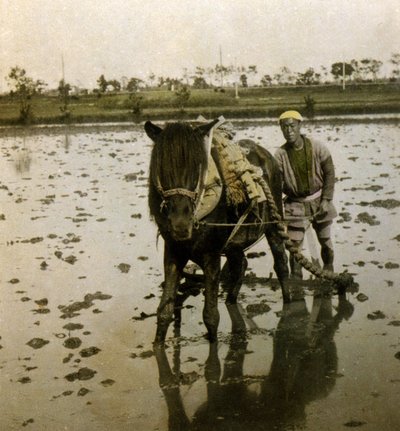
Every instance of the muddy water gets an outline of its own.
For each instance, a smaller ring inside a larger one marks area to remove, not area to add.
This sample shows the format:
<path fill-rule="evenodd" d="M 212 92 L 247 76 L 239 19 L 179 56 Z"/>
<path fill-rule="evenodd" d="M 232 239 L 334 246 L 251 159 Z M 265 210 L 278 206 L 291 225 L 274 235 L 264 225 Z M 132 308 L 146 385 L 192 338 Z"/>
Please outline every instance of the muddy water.
<path fill-rule="evenodd" d="M 204 327 L 201 322 L 202 294 L 189 298 L 185 303 L 180 339 L 169 331 L 166 351 L 153 352 L 151 343 L 155 329 L 155 316 L 162 279 L 162 240 L 157 241 L 156 227 L 149 221 L 146 198 L 147 168 L 151 146 L 139 127 L 113 127 L 62 129 L 9 130 L 1 132 L 0 223 L 1 288 L 0 305 L 0 390 L 0 429 L 65 430 L 214 430 L 280 429 L 335 430 L 358 426 L 365 430 L 393 430 L 400 427 L 400 344 L 399 193 L 400 158 L 398 124 L 390 123 L 307 125 L 304 131 L 328 143 L 336 165 L 336 203 L 339 213 L 333 232 L 336 254 L 336 270 L 353 273 L 359 288 L 339 302 L 337 297 L 315 295 L 317 284 L 313 281 L 295 303 L 283 309 L 280 294 L 268 280 L 273 265 L 264 240 L 251 250 L 247 280 L 241 291 L 240 307 L 227 309 L 220 298 L 221 325 L 218 345 L 211 346 L 203 339 Z M 258 124 L 246 127 L 238 126 L 237 137 L 252 137 L 272 151 L 282 142 L 277 127 Z M 317 257 L 313 237 L 307 241 L 305 253 Z M 246 324 L 246 336 L 231 335 L 232 329 L 243 329 Z"/>

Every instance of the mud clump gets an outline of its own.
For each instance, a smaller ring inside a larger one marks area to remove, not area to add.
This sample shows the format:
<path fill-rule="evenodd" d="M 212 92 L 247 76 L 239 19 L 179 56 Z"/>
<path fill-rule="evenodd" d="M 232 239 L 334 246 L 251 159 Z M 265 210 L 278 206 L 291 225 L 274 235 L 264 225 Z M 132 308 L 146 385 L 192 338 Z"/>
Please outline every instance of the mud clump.
<path fill-rule="evenodd" d="M 374 311 L 374 312 L 367 315 L 367 318 L 371 320 L 383 319 L 387 317 L 386 316 L 382 311 L 378 310 L 376 311 Z"/>
<path fill-rule="evenodd" d="M 368 296 L 362 293 L 359 293 L 356 298 L 357 298 L 358 301 L 363 302 L 367 301 L 369 298 Z"/>
<path fill-rule="evenodd" d="M 349 212 L 340 212 L 339 215 L 342 218 L 337 221 L 339 223 L 348 222 L 352 220 L 352 218 Z"/>
<path fill-rule="evenodd" d="M 388 325 L 393 326 L 400 327 L 400 320 L 396 320 L 389 322 Z"/>
<path fill-rule="evenodd" d="M 82 388 L 78 391 L 77 396 L 84 396 L 90 392 L 90 390 L 86 388 L 82 387 L 84 388 Z"/>
<path fill-rule="evenodd" d="M 93 347 L 86 348 L 80 351 L 79 353 L 81 357 L 89 357 L 97 354 L 102 350 L 96 347 L 92 346 Z"/>
<path fill-rule="evenodd" d="M 375 200 L 371 202 L 365 202 L 363 201 L 358 204 L 361 206 L 370 206 L 379 208 L 392 209 L 396 208 L 400 205 L 400 201 L 399 201 L 395 199 L 387 199 L 385 200 Z"/>
<path fill-rule="evenodd" d="M 76 323 L 69 323 L 65 325 L 64 324 L 63 329 L 69 330 L 67 331 L 72 331 L 76 330 L 83 329 L 84 326 L 82 324 Z"/>
<path fill-rule="evenodd" d="M 254 315 L 262 314 L 270 311 L 271 309 L 271 307 L 267 304 L 264 302 L 260 302 L 262 303 L 254 304 L 249 304 L 246 308 L 247 313 Z"/>
<path fill-rule="evenodd" d="M 396 269 L 400 267 L 400 265 L 396 263 L 391 262 L 387 262 L 386 264 L 385 262 L 385 269 Z"/>
<path fill-rule="evenodd" d="M 122 273 L 128 273 L 131 267 L 129 264 L 124 263 L 120 263 L 118 266 L 118 268 L 121 272 Z"/>
<path fill-rule="evenodd" d="M 380 221 L 376 220 L 376 216 L 372 215 L 372 217 L 369 213 L 365 212 L 363 212 L 357 215 L 357 217 L 356 222 L 360 223 L 364 223 L 369 225 L 372 226 L 379 225 L 380 223 Z"/>
<path fill-rule="evenodd" d="M 38 349 L 43 347 L 44 346 L 50 342 L 41 338 L 33 338 L 27 343 L 26 344 L 34 349 Z"/>
<path fill-rule="evenodd" d="M 344 424 L 344 426 L 349 427 L 358 427 L 366 424 L 366 422 L 354 420 L 347 422 Z"/>
<path fill-rule="evenodd" d="M 80 381 L 88 380 L 93 378 L 97 372 L 93 370 L 86 367 L 79 369 L 79 371 L 74 373 L 69 374 L 65 376 L 65 379 L 71 382 L 75 381 L 76 380 L 82 380 Z"/>
<path fill-rule="evenodd" d="M 79 348 L 82 343 L 82 341 L 77 337 L 71 337 L 66 340 L 65 340 L 63 344 L 64 346 L 65 347 L 69 349 L 74 349 Z"/>
<path fill-rule="evenodd" d="M 88 309 L 94 305 L 93 300 L 107 300 L 113 297 L 110 295 L 104 294 L 100 292 L 96 292 L 95 294 L 89 294 L 85 295 L 84 300 L 76 302 L 67 306 L 61 305 L 58 307 L 62 312 L 61 318 L 70 318 L 80 315 L 77 312 L 83 309 Z"/>

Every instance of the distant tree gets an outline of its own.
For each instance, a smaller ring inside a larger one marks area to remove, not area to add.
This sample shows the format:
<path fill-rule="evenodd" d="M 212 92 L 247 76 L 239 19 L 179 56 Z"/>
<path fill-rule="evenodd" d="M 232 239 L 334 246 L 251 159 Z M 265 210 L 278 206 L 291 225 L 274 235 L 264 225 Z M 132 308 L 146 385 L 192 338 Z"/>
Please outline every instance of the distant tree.
<path fill-rule="evenodd" d="M 111 80 L 109 80 L 107 84 L 108 84 L 107 87 L 111 87 L 113 92 L 117 92 L 121 90 L 121 85 L 119 81 L 115 79 Z M 128 82 L 127 87 L 129 83 L 130 82 Z"/>
<path fill-rule="evenodd" d="M 309 67 L 304 73 L 298 73 L 297 76 L 296 84 L 301 85 L 315 85 L 320 83 L 320 74 L 315 72 L 313 68 Z"/>
<path fill-rule="evenodd" d="M 178 107 L 180 108 L 183 113 L 184 111 L 185 106 L 186 106 L 191 94 L 189 88 L 185 85 L 181 85 L 174 93 L 176 98 Z"/>
<path fill-rule="evenodd" d="M 64 119 L 68 119 L 70 117 L 71 113 L 69 107 L 69 97 L 71 90 L 71 85 L 68 83 L 63 79 L 59 81 L 58 89 L 59 97 L 61 101 L 62 105 L 59 108 L 61 112 Z"/>
<path fill-rule="evenodd" d="M 193 88 L 200 89 L 204 89 L 209 87 L 209 86 L 206 81 L 204 76 L 206 72 L 206 70 L 200 66 L 196 66 L 196 68 L 194 74 L 191 78 L 193 82 L 192 84 Z"/>
<path fill-rule="evenodd" d="M 144 83 L 142 82 L 144 81 L 139 78 L 138 78 L 133 77 L 129 79 L 127 86 L 127 91 L 131 92 L 130 93 L 138 91 L 140 84 Z"/>
<path fill-rule="evenodd" d="M 370 62 L 370 72 L 374 81 L 376 81 L 381 68 L 383 64 L 382 61 L 371 59 Z"/>
<path fill-rule="evenodd" d="M 163 87 L 165 83 L 165 78 L 163 76 L 159 76 L 161 77 L 158 77 L 158 81 L 157 86 L 159 87 Z"/>
<path fill-rule="evenodd" d="M 272 77 L 269 75 L 268 74 L 264 75 L 261 79 L 260 82 L 262 86 L 271 86 L 272 82 Z"/>
<path fill-rule="evenodd" d="M 214 68 L 210 67 L 208 68 L 206 68 L 205 73 L 208 77 L 209 81 L 208 83 L 210 87 L 213 85 L 213 77 L 215 73 Z"/>
<path fill-rule="evenodd" d="M 337 80 L 341 80 L 340 79 L 343 75 L 343 62 L 336 62 L 331 65 L 331 73 L 334 77 Z M 344 62 L 344 71 L 345 77 L 349 77 L 350 78 L 354 72 L 354 67 L 349 63 Z"/>
<path fill-rule="evenodd" d="M 140 121 L 143 109 L 142 108 L 143 95 L 142 97 L 140 94 L 141 93 L 133 92 L 129 94 L 129 99 L 131 106 L 131 112 L 133 116 L 133 121 L 136 122 Z"/>
<path fill-rule="evenodd" d="M 247 69 L 247 74 L 254 77 L 255 78 L 258 73 L 257 68 L 257 66 L 255 65 L 249 65 Z"/>
<path fill-rule="evenodd" d="M 362 81 L 362 74 L 360 64 L 358 61 L 359 60 L 352 59 L 350 62 L 350 63 L 354 70 L 352 76 L 354 81 Z"/>
<path fill-rule="evenodd" d="M 166 77 L 162 77 L 161 75 L 158 80 L 158 87 L 166 87 L 169 91 L 173 90 L 181 85 L 181 80 L 174 78 Z"/>
<path fill-rule="evenodd" d="M 241 86 L 244 87 L 248 87 L 248 80 L 247 75 L 243 73 L 242 75 L 241 73 L 239 80 L 240 78 Z"/>
<path fill-rule="evenodd" d="M 156 75 L 152 72 L 151 72 L 148 77 L 150 83 L 150 87 L 153 87 L 155 81 Z"/>
<path fill-rule="evenodd" d="M 288 84 L 292 84 L 294 83 L 296 78 L 295 77 L 292 73 L 288 67 L 284 66 L 279 69 L 279 71 L 273 77 L 273 78 L 279 86 L 280 85 Z"/>
<path fill-rule="evenodd" d="M 18 99 L 20 107 L 20 114 L 19 121 L 25 124 L 29 123 L 33 117 L 32 107 L 30 102 L 33 96 L 41 93 L 46 84 L 41 80 L 37 80 L 35 81 L 27 75 L 25 69 L 16 66 L 12 67 L 7 77 L 8 84 L 11 88 L 10 94 Z"/>
<path fill-rule="evenodd" d="M 214 69 L 214 70 L 217 80 L 219 79 L 220 87 L 222 88 L 224 85 L 224 78 L 228 76 L 232 73 L 233 69 L 232 66 L 227 67 L 222 65 L 219 65 L 217 64 Z"/>
<path fill-rule="evenodd" d="M 124 90 L 128 89 L 127 88 L 127 85 L 129 80 L 128 77 L 124 76 L 122 76 L 120 80 L 121 85 L 121 89 Z"/>
<path fill-rule="evenodd" d="M 255 65 L 249 65 L 248 68 L 247 72 L 255 75 L 258 73 L 257 68 L 257 66 Z"/>
<path fill-rule="evenodd" d="M 392 77 L 396 80 L 400 78 L 400 53 L 392 53 L 390 60 L 389 59 L 390 63 L 394 65 L 394 69 L 392 71 Z"/>
<path fill-rule="evenodd" d="M 360 69 L 362 76 L 364 80 L 369 80 L 371 79 L 375 81 L 383 63 L 380 61 L 373 59 L 369 58 L 365 58 L 360 61 L 361 64 Z"/>
<path fill-rule="evenodd" d="M 195 72 L 195 76 L 202 77 L 203 77 L 205 73 L 205 69 L 199 66 L 196 66 Z"/>
<path fill-rule="evenodd" d="M 198 89 L 205 89 L 209 87 L 209 86 L 204 77 L 200 76 L 194 76 L 193 79 L 193 85 L 192 83 L 193 88 Z"/>
<path fill-rule="evenodd" d="M 304 96 L 305 105 L 304 112 L 307 117 L 311 119 L 314 118 L 315 114 L 315 106 L 316 102 L 314 98 L 310 95 L 305 95 L 307 96 Z"/>
<path fill-rule="evenodd" d="M 105 78 L 103 74 L 98 78 L 97 82 L 100 93 L 105 93 L 107 89 L 108 83 L 108 82 Z"/>
<path fill-rule="evenodd" d="M 321 72 L 321 77 L 324 78 L 324 82 L 327 82 L 328 80 L 328 71 L 327 67 L 326 67 L 322 65 L 320 66 Z"/>

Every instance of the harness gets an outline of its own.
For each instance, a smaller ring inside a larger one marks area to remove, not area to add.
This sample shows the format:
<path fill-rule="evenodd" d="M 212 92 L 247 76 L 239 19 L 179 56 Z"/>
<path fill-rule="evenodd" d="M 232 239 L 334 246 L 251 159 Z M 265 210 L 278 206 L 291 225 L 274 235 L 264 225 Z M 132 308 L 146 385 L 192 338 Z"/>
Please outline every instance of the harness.
<path fill-rule="evenodd" d="M 157 176 L 156 182 L 156 186 L 157 190 L 163 199 L 160 205 L 160 211 L 162 211 L 166 205 L 167 199 L 173 196 L 178 195 L 184 196 L 188 197 L 191 201 L 194 208 L 196 208 L 199 202 L 199 198 L 201 195 L 200 191 L 201 181 L 201 166 L 200 169 L 200 175 L 196 187 L 194 191 L 183 188 L 177 188 L 166 190 L 164 190 L 161 184 L 159 177 Z"/>

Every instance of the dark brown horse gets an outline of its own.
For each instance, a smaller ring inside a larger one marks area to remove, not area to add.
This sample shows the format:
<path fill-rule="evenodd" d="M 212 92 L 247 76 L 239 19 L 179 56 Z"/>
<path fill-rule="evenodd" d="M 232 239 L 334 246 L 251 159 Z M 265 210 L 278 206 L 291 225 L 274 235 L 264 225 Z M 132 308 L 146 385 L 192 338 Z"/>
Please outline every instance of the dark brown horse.
<path fill-rule="evenodd" d="M 155 343 L 163 344 L 168 328 L 173 319 L 177 288 L 185 266 L 189 260 L 199 265 L 204 272 L 205 299 L 203 317 L 210 341 L 216 340 L 219 321 L 217 302 L 220 277 L 221 255 L 226 255 L 230 281 L 228 289 L 227 303 L 235 303 L 239 292 L 245 268 L 244 250 L 253 244 L 265 233 L 274 258 L 274 268 L 280 282 L 284 301 L 289 301 L 287 258 L 283 241 L 279 236 L 275 224 L 266 222 L 271 219 L 266 202 L 258 205 L 257 214 L 251 212 L 246 219 L 246 225 L 241 227 L 227 245 L 227 241 L 235 225 L 248 204 L 244 208 L 230 207 L 226 202 L 224 192 L 216 208 L 199 223 L 195 218 L 195 210 L 203 185 L 204 172 L 207 168 L 208 156 L 205 146 L 205 137 L 216 122 L 194 128 L 186 123 L 170 123 L 163 129 L 148 121 L 145 125 L 145 131 L 154 143 L 151 157 L 149 183 L 149 207 L 165 242 L 164 259 L 165 280 L 162 297 L 157 312 L 157 330 Z M 259 147 L 259 164 L 265 173 L 264 178 L 268 183 L 278 208 L 282 207 L 281 203 L 282 195 L 280 175 L 275 160 L 267 151 Z M 225 224 L 229 226 L 215 226 L 215 224 Z"/>

